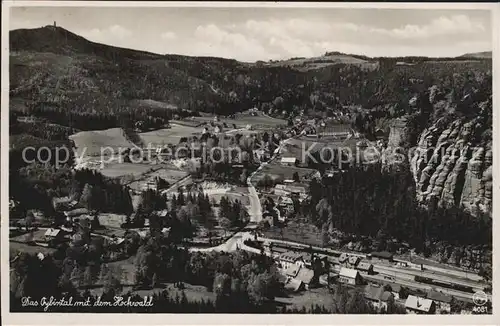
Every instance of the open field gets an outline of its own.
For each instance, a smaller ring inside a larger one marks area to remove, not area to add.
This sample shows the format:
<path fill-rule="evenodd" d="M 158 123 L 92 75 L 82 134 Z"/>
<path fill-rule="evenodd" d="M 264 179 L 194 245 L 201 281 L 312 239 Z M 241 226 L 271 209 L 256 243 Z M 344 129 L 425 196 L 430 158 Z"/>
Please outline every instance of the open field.
<path fill-rule="evenodd" d="M 87 156 L 93 156 L 100 155 L 102 148 L 111 148 L 117 151 L 120 147 L 124 149 L 136 146 L 126 138 L 123 129 L 119 128 L 111 128 L 113 129 L 90 131 L 82 131 L 70 136 L 69 138 L 74 141 L 78 155 L 82 155 L 82 153 Z"/>
<path fill-rule="evenodd" d="M 126 217 L 125 215 L 109 213 L 100 213 L 99 216 L 99 221 L 102 226 L 121 229 L 120 228 L 121 223 L 125 223 Z M 110 232 L 105 232 L 101 234 L 104 234 L 110 236 L 113 234 Z"/>
<path fill-rule="evenodd" d="M 333 295 L 329 291 L 326 287 L 322 287 L 318 288 L 315 288 L 297 293 L 289 294 L 288 297 L 276 297 L 276 302 L 283 304 L 289 309 L 294 309 L 292 308 L 300 309 L 304 308 L 309 309 L 313 303 L 314 304 L 328 308 L 332 308 L 335 302 Z"/>
<path fill-rule="evenodd" d="M 291 67 L 294 69 L 301 71 L 306 71 L 324 68 L 335 65 L 343 64 L 356 65 L 363 69 L 371 70 L 376 69 L 380 64 L 376 61 L 369 61 L 368 58 L 364 59 L 352 55 L 340 53 L 329 53 L 329 54 L 322 56 L 306 58 L 296 58 L 268 63 L 264 64 L 269 67 Z"/>
<path fill-rule="evenodd" d="M 272 179 L 279 180 L 289 180 L 293 179 L 294 172 L 297 172 L 301 181 L 311 180 L 315 175 L 320 174 L 317 170 L 305 168 L 301 168 L 292 166 L 283 166 L 279 164 L 269 164 L 265 165 L 253 175 L 251 182 L 254 184 L 261 180 L 266 175 L 270 176 Z"/>
<path fill-rule="evenodd" d="M 17 253 L 22 252 L 28 253 L 31 254 L 39 254 L 37 253 L 49 254 L 53 253 L 57 250 L 56 249 L 34 245 L 35 246 L 31 246 L 27 244 L 13 241 L 9 241 L 9 252 L 12 259 Z"/>
<path fill-rule="evenodd" d="M 236 125 L 236 128 L 245 128 L 249 124 L 255 127 L 266 128 L 272 128 L 281 125 L 286 125 L 287 121 L 270 117 L 260 114 L 253 116 L 248 113 L 239 113 L 235 115 L 235 118 L 223 117 L 219 117 L 219 122 L 227 124 L 229 128 L 233 128 L 233 125 Z M 189 121 L 194 121 L 200 123 L 214 122 L 214 116 L 204 116 L 202 117 L 194 117 L 184 120 Z"/>
<path fill-rule="evenodd" d="M 166 128 L 147 132 L 139 133 L 139 135 L 145 145 L 147 147 L 150 143 L 152 147 L 161 147 L 166 145 L 170 143 L 175 145 L 179 143 L 180 139 L 184 137 L 189 137 L 195 134 L 201 134 L 202 129 L 194 127 L 183 125 L 175 124 L 171 124 L 170 128 Z"/>
<path fill-rule="evenodd" d="M 240 134 L 243 136 L 249 136 L 258 134 L 262 131 L 256 130 L 251 130 L 242 128 L 240 129 L 236 129 L 227 131 L 226 134 L 229 135 L 233 135 Z"/>
<path fill-rule="evenodd" d="M 237 200 L 241 203 L 246 206 L 250 205 L 249 197 L 240 193 L 236 193 L 231 191 L 224 194 L 214 194 L 210 195 L 209 193 L 209 198 L 215 200 L 218 204 L 223 196 L 227 198 L 231 201 L 235 201 Z"/>
<path fill-rule="evenodd" d="M 10 240 L 15 241 L 21 243 L 30 242 L 28 241 L 33 240 L 35 241 L 43 238 L 46 231 L 46 229 L 40 229 L 32 232 L 26 233 L 16 236 L 10 237 Z"/>
<path fill-rule="evenodd" d="M 346 145 L 345 140 L 340 140 L 324 138 L 318 138 L 303 136 L 296 137 L 285 140 L 281 147 L 280 152 L 281 156 L 292 157 L 296 157 L 300 162 L 302 159 L 302 154 L 307 152 L 312 153 L 320 151 L 324 148 L 330 148 L 334 150 L 337 148 L 341 148 Z M 304 154 L 306 158 L 308 154 Z"/>
<path fill-rule="evenodd" d="M 301 224 L 291 223 L 283 228 L 271 228 L 267 230 L 263 231 L 264 237 L 269 238 L 279 239 L 280 240 L 296 242 L 308 245 L 323 247 L 321 232 L 313 226 L 308 224 Z"/>
<path fill-rule="evenodd" d="M 144 174 L 154 168 L 154 166 L 148 164 L 134 163 L 126 163 L 114 163 L 106 165 L 100 172 L 105 176 L 112 178 L 117 178 L 125 176 L 131 176 L 136 177 Z"/>

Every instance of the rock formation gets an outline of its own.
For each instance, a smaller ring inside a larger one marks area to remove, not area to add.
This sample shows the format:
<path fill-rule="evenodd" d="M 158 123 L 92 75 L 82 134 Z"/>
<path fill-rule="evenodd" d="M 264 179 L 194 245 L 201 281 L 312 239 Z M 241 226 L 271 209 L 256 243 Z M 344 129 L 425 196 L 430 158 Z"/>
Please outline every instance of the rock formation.
<path fill-rule="evenodd" d="M 444 114 L 433 123 L 420 133 L 416 146 L 410 149 L 406 148 L 409 153 L 404 155 L 408 160 L 416 185 L 417 200 L 425 204 L 434 202 L 442 206 L 457 206 L 462 207 L 475 215 L 481 212 L 491 215 L 492 205 L 492 140 L 490 136 L 492 127 L 488 123 L 486 118 L 491 111 L 491 99 L 478 105 L 478 115 L 470 116 L 451 114 Z M 408 119 L 395 119 L 391 127 L 387 146 L 383 153 L 385 166 L 393 165 L 401 162 L 402 157 L 396 149 L 408 144 L 408 136 L 409 130 Z M 449 103 L 436 87 L 429 89 L 429 100 L 435 108 L 449 108 Z"/>
<path fill-rule="evenodd" d="M 427 129 L 421 134 L 415 150 L 410 159 L 410 166 L 415 180 L 418 200 L 424 203 L 428 203 L 435 199 L 438 204 L 445 206 L 461 206 L 475 215 L 480 211 L 491 215 L 492 185 L 492 168 L 491 141 L 483 145 L 474 141 L 474 135 L 484 129 L 483 125 L 479 123 L 478 118 L 474 118 L 466 122 L 461 119 L 457 119 L 448 124 L 443 124 L 439 121 Z"/>

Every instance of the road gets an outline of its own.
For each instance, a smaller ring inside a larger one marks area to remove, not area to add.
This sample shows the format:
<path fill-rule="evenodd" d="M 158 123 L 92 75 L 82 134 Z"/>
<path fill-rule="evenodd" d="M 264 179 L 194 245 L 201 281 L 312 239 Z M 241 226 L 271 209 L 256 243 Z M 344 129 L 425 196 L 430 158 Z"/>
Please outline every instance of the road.
<path fill-rule="evenodd" d="M 196 248 L 192 247 L 188 249 L 191 251 L 198 251 L 202 252 L 213 251 L 220 251 L 231 252 L 240 249 L 260 254 L 260 250 L 246 246 L 243 242 L 247 239 L 252 238 L 252 234 L 246 230 L 235 234 L 224 243 L 215 247 L 203 248 Z M 253 176 L 267 163 L 262 163 L 247 179 L 247 186 L 249 194 L 249 203 L 248 210 L 250 221 L 250 227 L 255 226 L 262 220 L 262 208 L 259 196 L 254 186 L 251 181 Z M 270 160 L 271 162 L 279 153 L 281 148 L 281 144 L 274 153 Z M 172 190 L 172 187 L 166 190 L 168 192 Z M 180 186 L 176 184 L 177 188 Z"/>
<path fill-rule="evenodd" d="M 168 188 L 164 190 L 161 191 L 161 194 L 168 194 L 173 192 L 177 192 L 180 187 L 184 187 L 189 184 L 192 183 L 192 177 L 189 175 L 187 176 L 173 184 Z"/>
<path fill-rule="evenodd" d="M 247 184 L 249 193 L 250 205 L 249 216 L 250 214 L 250 221 L 253 223 L 259 223 L 262 219 L 262 209 L 259 196 L 254 186 L 251 181 L 255 174 L 261 170 L 263 166 L 268 163 L 262 163 L 247 179 Z M 272 156 L 269 161 L 270 162 L 276 158 L 279 153 L 281 149 L 281 143 L 274 152 Z"/>
<path fill-rule="evenodd" d="M 251 233 L 247 231 L 243 231 L 235 234 L 229 239 L 226 242 L 215 247 L 203 248 L 190 247 L 188 250 L 192 252 L 196 251 L 199 252 L 217 251 L 222 252 L 222 251 L 227 252 L 231 252 L 235 251 L 239 249 L 247 251 L 258 254 L 260 254 L 260 250 L 248 246 L 244 244 L 245 240 L 252 238 Z"/>

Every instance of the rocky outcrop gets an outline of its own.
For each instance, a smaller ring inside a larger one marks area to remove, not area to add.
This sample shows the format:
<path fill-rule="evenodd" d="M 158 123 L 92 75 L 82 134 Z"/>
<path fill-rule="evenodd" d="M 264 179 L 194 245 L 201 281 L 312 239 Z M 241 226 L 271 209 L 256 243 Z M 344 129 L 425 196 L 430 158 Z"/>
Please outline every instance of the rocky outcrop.
<path fill-rule="evenodd" d="M 465 102 L 474 111 L 475 115 L 456 114 L 456 105 L 451 104 L 450 96 L 444 94 L 436 87 L 431 87 L 428 92 L 429 102 L 433 107 L 434 122 L 418 135 L 419 131 L 415 132 L 415 125 L 410 122 L 413 117 L 402 118 L 394 120 L 391 126 L 387 147 L 383 150 L 384 167 L 393 167 L 403 160 L 409 163 L 416 184 L 417 200 L 425 204 L 436 204 L 442 206 L 451 206 L 462 207 L 475 215 L 481 212 L 491 215 L 492 205 L 492 157 L 491 116 L 492 104 L 491 99 L 480 103 L 471 103 Z M 418 110 L 418 103 L 424 103 L 415 97 L 410 100 L 409 105 Z M 415 139 L 418 134 L 417 146 L 411 144 Z M 440 114 L 440 118 L 435 117 Z"/>
<path fill-rule="evenodd" d="M 407 117 L 401 117 L 393 121 L 390 126 L 390 130 L 386 147 L 381 149 L 382 151 L 382 161 L 384 167 L 397 167 L 401 163 L 405 161 L 407 156 L 405 155 L 404 150 L 405 144 L 407 144 L 408 138 L 407 121 Z"/>
<path fill-rule="evenodd" d="M 462 118 L 447 122 L 443 117 L 421 134 L 415 150 L 410 159 L 410 166 L 415 180 L 418 200 L 424 203 L 429 203 L 433 201 L 440 205 L 447 206 L 462 206 L 473 214 L 480 212 L 491 214 L 492 186 L 492 157 L 491 152 L 492 142 L 490 141 L 485 144 L 477 143 L 477 134 L 482 132 L 485 128 L 478 116 L 468 121 Z"/>

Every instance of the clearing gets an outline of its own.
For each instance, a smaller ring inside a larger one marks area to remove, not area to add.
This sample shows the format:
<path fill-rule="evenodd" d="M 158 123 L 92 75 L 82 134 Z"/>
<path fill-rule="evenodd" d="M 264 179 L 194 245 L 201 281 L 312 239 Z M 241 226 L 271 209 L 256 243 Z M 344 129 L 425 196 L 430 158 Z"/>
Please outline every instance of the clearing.
<path fill-rule="evenodd" d="M 131 177 L 135 177 L 140 176 L 154 169 L 150 164 L 130 163 L 113 163 L 107 165 L 102 169 L 100 171 L 102 175 L 112 178 L 117 178 L 127 176 Z"/>
<path fill-rule="evenodd" d="M 261 113 L 257 113 L 257 115 L 252 115 L 248 112 L 244 112 L 235 114 L 234 118 L 226 117 L 217 117 L 218 123 L 226 123 L 229 129 L 235 129 L 233 125 L 236 125 L 236 129 L 246 128 L 247 125 L 251 125 L 254 129 L 267 128 L 274 128 L 280 125 L 286 125 L 288 121 L 267 116 Z M 192 117 L 185 120 L 188 121 L 194 121 L 200 123 L 207 123 L 214 122 L 216 116 L 203 116 L 201 117 Z"/>
<path fill-rule="evenodd" d="M 69 138 L 74 141 L 77 153 L 80 156 L 99 156 L 104 148 L 112 148 L 116 153 L 120 148 L 124 149 L 136 146 L 132 142 L 128 140 L 122 128 L 112 128 L 107 130 L 85 131 L 79 132 L 70 136 Z M 105 153 L 109 153 L 109 151 L 105 151 Z"/>
<path fill-rule="evenodd" d="M 151 147 L 162 147 L 168 144 L 179 144 L 181 138 L 186 137 L 190 137 L 194 135 L 200 135 L 202 131 L 202 128 L 198 128 L 185 125 L 174 124 L 172 123 L 169 128 L 165 128 L 157 130 L 140 133 L 138 134 L 142 140 L 145 146 L 148 147 L 151 143 Z"/>
<path fill-rule="evenodd" d="M 297 293 L 290 294 L 286 297 L 275 297 L 276 302 L 286 305 L 289 310 L 294 308 L 299 309 L 305 308 L 306 309 L 310 308 L 312 304 L 315 304 L 327 308 L 331 309 L 335 302 L 333 295 L 329 292 L 328 288 L 324 287 L 315 288 Z"/>
<path fill-rule="evenodd" d="M 292 180 L 295 172 L 297 172 L 299 176 L 300 182 L 312 180 L 314 178 L 320 177 L 319 173 L 316 169 L 303 168 L 292 166 L 283 166 L 279 164 L 266 164 L 261 167 L 252 177 L 251 181 L 254 185 L 260 180 L 264 178 L 265 174 L 275 180 Z"/>

